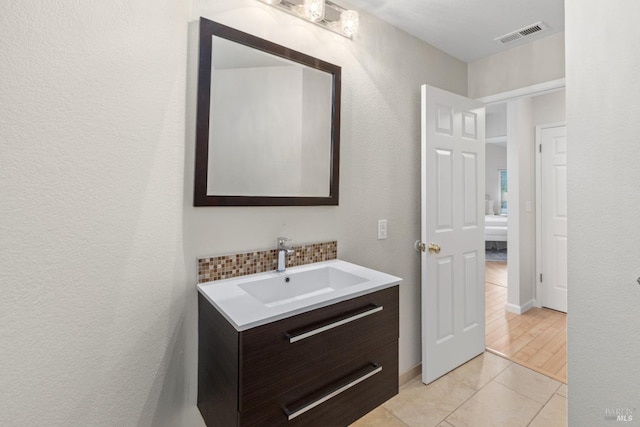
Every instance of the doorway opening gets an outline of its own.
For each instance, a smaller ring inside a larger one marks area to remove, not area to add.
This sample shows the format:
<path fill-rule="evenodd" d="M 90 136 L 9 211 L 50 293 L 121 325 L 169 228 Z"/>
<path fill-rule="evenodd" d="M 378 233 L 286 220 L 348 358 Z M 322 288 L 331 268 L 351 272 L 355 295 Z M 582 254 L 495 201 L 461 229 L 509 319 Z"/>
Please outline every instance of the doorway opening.
<path fill-rule="evenodd" d="M 506 189 L 501 188 L 497 182 L 493 187 L 500 189 L 496 199 L 500 201 L 498 206 L 501 210 L 505 200 L 509 243 L 509 261 L 502 264 L 487 260 L 485 282 L 486 310 L 486 346 L 487 350 L 529 368 L 566 383 L 566 314 L 561 312 L 542 307 L 538 271 L 541 259 L 536 244 L 540 223 L 536 223 L 540 201 L 536 199 L 535 168 L 537 164 L 535 136 L 536 127 L 546 123 L 561 122 L 565 120 L 564 90 L 538 95 L 531 95 L 525 99 L 507 100 L 487 107 L 487 143 L 503 143 L 497 134 L 495 138 L 489 132 L 496 129 L 505 133 L 504 142 L 507 161 L 505 173 L 508 179 Z M 491 144 L 487 144 L 487 195 L 490 187 L 489 181 L 497 166 L 490 163 Z M 490 120 L 504 121 L 504 126 L 491 124 Z M 506 116 L 512 113 L 518 114 L 517 121 Z M 515 135 L 516 140 L 509 140 L 506 136 Z M 513 205 L 511 210 L 508 205 L 509 200 Z M 492 118 L 491 111 L 498 112 Z"/>

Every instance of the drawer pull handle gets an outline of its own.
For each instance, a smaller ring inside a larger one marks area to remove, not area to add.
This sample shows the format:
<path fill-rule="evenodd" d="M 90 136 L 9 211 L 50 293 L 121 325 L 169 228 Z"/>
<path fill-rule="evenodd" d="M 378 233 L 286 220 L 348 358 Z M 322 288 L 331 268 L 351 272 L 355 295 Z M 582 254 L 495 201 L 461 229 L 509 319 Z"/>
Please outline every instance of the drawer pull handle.
<path fill-rule="evenodd" d="M 289 421 L 320 405 L 334 397 L 362 382 L 382 371 L 382 366 L 371 361 L 371 366 L 367 372 L 353 380 L 339 386 L 328 393 L 293 411 L 292 411 L 285 407 L 283 409 Z"/>
<path fill-rule="evenodd" d="M 343 325 L 359 319 L 373 314 L 379 312 L 383 310 L 383 306 L 377 306 L 377 305 L 372 308 L 367 310 L 345 318 L 336 321 L 297 335 L 289 333 L 285 334 L 291 344 L 296 342 L 326 331 Z"/>

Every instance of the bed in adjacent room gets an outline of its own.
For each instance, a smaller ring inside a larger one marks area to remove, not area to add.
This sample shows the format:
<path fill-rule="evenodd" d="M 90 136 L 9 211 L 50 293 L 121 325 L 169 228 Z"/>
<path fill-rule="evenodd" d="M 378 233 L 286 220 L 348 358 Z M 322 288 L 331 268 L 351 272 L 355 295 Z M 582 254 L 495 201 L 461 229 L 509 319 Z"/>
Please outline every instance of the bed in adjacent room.
<path fill-rule="evenodd" d="M 505 215 L 485 215 L 485 241 L 489 241 L 506 242 L 507 240 L 508 217 Z"/>

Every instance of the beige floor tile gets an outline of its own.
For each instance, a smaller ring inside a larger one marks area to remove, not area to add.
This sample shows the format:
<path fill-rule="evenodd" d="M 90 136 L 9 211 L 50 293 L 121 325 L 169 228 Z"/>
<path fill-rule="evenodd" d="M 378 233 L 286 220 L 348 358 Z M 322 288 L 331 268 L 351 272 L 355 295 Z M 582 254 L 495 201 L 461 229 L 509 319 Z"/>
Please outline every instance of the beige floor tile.
<path fill-rule="evenodd" d="M 545 404 L 549 399 L 560 387 L 561 383 L 546 376 L 524 367 L 517 364 L 513 364 L 496 377 L 495 381 L 541 404 Z"/>
<path fill-rule="evenodd" d="M 559 395 L 564 397 L 567 398 L 567 386 L 566 384 L 562 384 L 556 393 Z"/>
<path fill-rule="evenodd" d="M 399 394 L 384 404 L 384 408 L 388 410 L 395 416 L 410 427 L 435 427 L 440 423 L 453 411 L 474 393 L 473 389 L 449 377 L 445 376 L 428 385 L 424 385 L 419 377 L 402 386 Z"/>
<path fill-rule="evenodd" d="M 534 419 L 530 426 L 531 427 L 565 427 L 567 424 L 566 406 L 567 402 L 566 398 L 559 395 L 555 394 Z"/>
<path fill-rule="evenodd" d="M 449 423 L 445 421 L 441 422 L 443 423 L 438 424 L 438 426 L 436 427 L 455 427 L 453 426 Z"/>
<path fill-rule="evenodd" d="M 407 390 L 411 390 L 423 385 L 421 375 L 415 377 L 399 387 L 399 393 L 403 393 L 403 391 Z"/>
<path fill-rule="evenodd" d="M 503 358 L 487 352 L 485 352 L 451 372 L 447 375 L 453 378 L 476 390 L 479 390 L 513 363 Z"/>
<path fill-rule="evenodd" d="M 542 405 L 496 382 L 492 381 L 479 391 L 452 414 L 446 420 L 457 427 L 475 427 L 479 426 L 486 427 L 512 427 L 527 426 L 539 411 Z"/>
<path fill-rule="evenodd" d="M 381 406 L 380 406 L 361 418 L 351 425 L 351 427 L 406 427 L 406 425 Z"/>

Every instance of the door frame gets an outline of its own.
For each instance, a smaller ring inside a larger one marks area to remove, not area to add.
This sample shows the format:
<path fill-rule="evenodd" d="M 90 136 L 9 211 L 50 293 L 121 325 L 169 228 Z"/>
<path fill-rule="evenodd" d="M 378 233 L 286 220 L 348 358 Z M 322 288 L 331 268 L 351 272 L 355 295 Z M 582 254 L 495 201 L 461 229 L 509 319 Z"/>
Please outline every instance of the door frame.
<path fill-rule="evenodd" d="M 484 103 L 486 107 L 491 104 L 512 101 L 519 99 L 537 96 L 562 90 L 566 90 L 566 78 L 562 78 L 553 80 L 491 95 L 475 98 L 475 100 Z M 536 285 L 534 290 L 535 294 L 533 300 L 533 304 L 536 308 L 541 306 L 540 299 L 540 291 L 537 285 L 539 277 L 539 273 L 535 273 L 537 277 L 533 278 Z M 539 215 L 536 213 L 536 267 L 536 272 L 538 269 L 537 265 L 540 257 L 537 251 L 538 242 L 539 238 L 537 234 L 539 227 L 537 223 Z M 536 211 L 537 211 L 539 204 L 536 199 Z M 525 289 L 521 288 L 519 292 L 521 292 Z M 521 245 L 522 241 L 517 243 Z M 510 288 L 508 288 L 508 294 Z M 521 287 L 524 285 L 520 284 Z M 537 190 L 536 197 L 537 199 Z"/>
<path fill-rule="evenodd" d="M 521 98 L 531 97 L 554 92 L 560 90 L 566 89 L 566 81 L 564 77 L 560 79 L 554 80 L 537 84 L 516 89 L 482 97 L 476 98 L 474 99 L 487 105 L 515 100 Z"/>
<path fill-rule="evenodd" d="M 541 303 L 543 290 L 541 278 L 542 270 L 542 181 L 542 157 L 540 148 L 542 130 L 562 126 L 566 126 L 566 121 L 561 122 L 547 123 L 535 126 L 535 147 L 536 151 L 535 162 L 535 177 L 536 215 L 536 259 L 535 274 L 536 292 L 534 305 L 539 308 L 543 307 Z"/>

